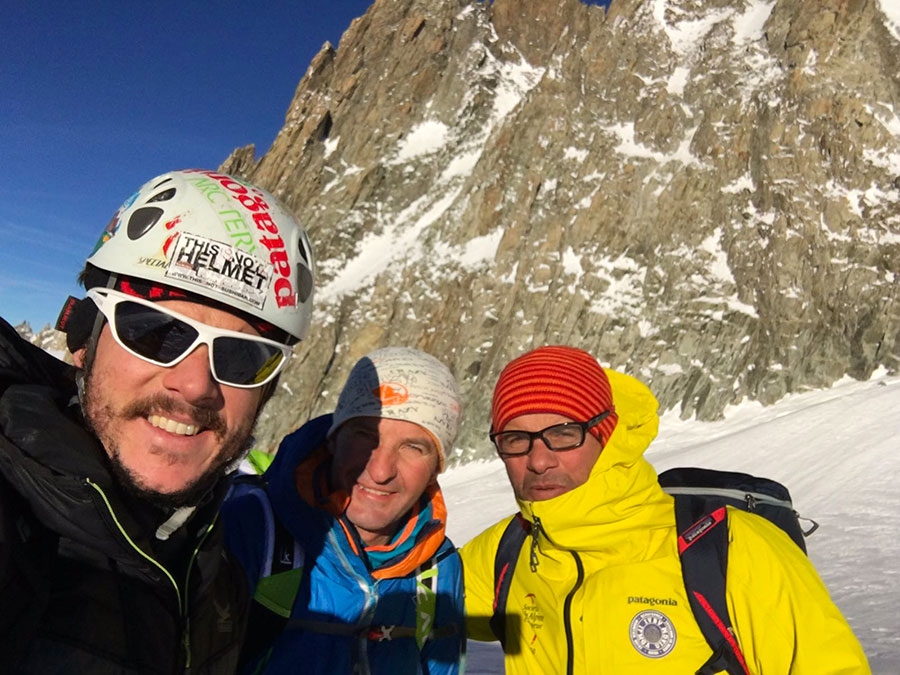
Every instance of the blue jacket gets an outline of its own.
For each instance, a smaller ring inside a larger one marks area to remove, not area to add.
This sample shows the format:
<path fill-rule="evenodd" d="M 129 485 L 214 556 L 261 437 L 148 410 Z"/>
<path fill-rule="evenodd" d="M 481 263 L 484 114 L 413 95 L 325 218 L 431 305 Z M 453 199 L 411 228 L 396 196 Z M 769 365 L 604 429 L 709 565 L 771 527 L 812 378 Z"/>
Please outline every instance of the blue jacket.
<path fill-rule="evenodd" d="M 223 508 L 227 544 L 244 566 L 254 594 L 271 569 L 272 519 L 266 515 L 267 508 L 294 539 L 297 559 L 303 560 L 299 586 L 286 628 L 275 640 L 253 633 L 272 629 L 251 619 L 247 644 L 254 645 L 260 637 L 272 644 L 268 659 L 249 653 L 248 672 L 360 673 L 454 675 L 462 671 L 464 638 L 462 570 L 458 553 L 444 534 L 445 506 L 439 489 L 430 490 L 422 499 L 430 506 L 431 519 L 417 526 L 413 550 L 373 572 L 352 525 L 336 509 L 332 495 L 319 495 L 312 486 L 322 486 L 330 459 L 324 447 L 331 414 L 312 420 L 284 439 L 274 460 L 264 475 L 264 488 L 237 488 Z M 417 609 L 427 608 L 426 592 L 419 588 L 424 582 L 434 593 L 433 629 L 428 640 L 419 623 L 420 648 L 416 633 Z M 427 575 L 438 573 L 425 583 L 418 571 L 423 559 Z"/>

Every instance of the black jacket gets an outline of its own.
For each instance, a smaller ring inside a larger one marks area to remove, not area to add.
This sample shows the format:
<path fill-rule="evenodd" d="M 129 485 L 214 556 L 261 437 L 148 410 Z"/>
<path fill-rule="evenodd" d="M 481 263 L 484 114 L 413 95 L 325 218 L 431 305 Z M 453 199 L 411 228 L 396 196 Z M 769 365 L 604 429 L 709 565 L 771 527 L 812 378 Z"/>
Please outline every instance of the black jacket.
<path fill-rule="evenodd" d="M 225 556 L 216 517 L 226 486 L 221 484 L 207 496 L 187 522 L 164 543 L 155 537 L 156 528 L 170 515 L 124 493 L 109 473 L 104 449 L 83 424 L 77 402 L 73 368 L 21 339 L 12 327 L 0 320 L 0 591 L 0 673 L 231 673 L 235 669 L 248 603 L 246 583 L 239 567 Z"/>

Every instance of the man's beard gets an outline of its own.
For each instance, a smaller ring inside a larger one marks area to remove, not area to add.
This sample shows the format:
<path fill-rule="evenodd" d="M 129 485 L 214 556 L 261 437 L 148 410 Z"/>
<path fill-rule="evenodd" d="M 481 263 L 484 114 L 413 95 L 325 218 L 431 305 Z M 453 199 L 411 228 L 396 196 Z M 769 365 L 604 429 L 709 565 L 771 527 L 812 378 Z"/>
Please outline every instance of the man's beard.
<path fill-rule="evenodd" d="M 95 399 L 92 363 L 85 366 L 82 405 L 85 422 L 104 446 L 111 471 L 126 493 L 164 510 L 199 505 L 205 496 L 227 472 L 232 463 L 248 452 L 252 443 L 252 431 L 256 417 L 248 420 L 230 434 L 226 434 L 226 424 L 217 411 L 177 401 L 162 394 L 132 401 L 126 406 L 118 411 L 110 404 Z M 128 420 L 147 417 L 151 414 L 175 414 L 189 415 L 206 430 L 212 431 L 220 442 L 220 448 L 209 467 L 185 487 L 173 492 L 162 492 L 146 487 L 139 476 L 124 464 L 111 427 Z"/>

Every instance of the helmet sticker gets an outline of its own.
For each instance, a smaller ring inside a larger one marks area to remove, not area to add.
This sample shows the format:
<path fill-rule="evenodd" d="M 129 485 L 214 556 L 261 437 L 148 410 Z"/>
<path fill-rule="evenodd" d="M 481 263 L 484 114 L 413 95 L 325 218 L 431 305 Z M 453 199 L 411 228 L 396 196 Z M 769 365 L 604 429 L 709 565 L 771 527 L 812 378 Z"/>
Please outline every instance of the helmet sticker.
<path fill-rule="evenodd" d="M 121 224 L 120 218 L 122 213 L 130 207 L 136 201 L 140 191 L 136 191 L 120 206 L 111 218 L 94 247 L 90 255 L 94 254 L 108 241 L 116 234 Z"/>
<path fill-rule="evenodd" d="M 111 219 L 93 248 L 91 255 L 95 253 L 108 241 L 114 236 L 120 225 L 120 215 L 121 211 L 117 211 Z"/>
<path fill-rule="evenodd" d="M 674 647 L 676 640 L 676 631 L 670 619 L 664 613 L 654 610 L 647 610 L 639 613 L 633 618 L 630 627 L 630 638 L 633 645 L 641 654 L 650 658 L 660 658 L 669 654 Z"/>
<path fill-rule="evenodd" d="M 259 244 L 269 250 L 269 256 L 275 275 L 273 290 L 276 303 L 279 308 L 296 307 L 298 300 L 298 295 L 295 289 L 290 256 L 286 252 L 284 240 L 281 236 L 279 226 L 273 216 L 261 190 L 238 180 L 232 176 L 208 171 L 193 171 L 216 183 L 225 191 L 232 202 L 237 202 L 251 217 L 258 232 Z M 208 182 L 194 180 L 194 185 L 198 190 L 202 190 L 209 201 L 213 202 L 213 196 L 220 188 L 210 189 Z M 233 209 L 229 212 L 220 212 L 220 216 L 226 213 L 236 213 Z"/>
<path fill-rule="evenodd" d="M 114 214 L 87 262 L 99 270 L 184 290 L 239 309 L 286 332 L 294 341 L 306 337 L 312 313 L 315 259 L 305 230 L 277 196 L 239 177 L 209 170 L 191 169 L 164 173 L 143 184 Z"/>
<path fill-rule="evenodd" d="M 177 279 L 220 292 L 241 300 L 258 309 L 262 309 L 273 273 L 272 264 L 226 243 L 187 233 L 181 233 L 173 247 L 165 275 L 168 279 Z"/>

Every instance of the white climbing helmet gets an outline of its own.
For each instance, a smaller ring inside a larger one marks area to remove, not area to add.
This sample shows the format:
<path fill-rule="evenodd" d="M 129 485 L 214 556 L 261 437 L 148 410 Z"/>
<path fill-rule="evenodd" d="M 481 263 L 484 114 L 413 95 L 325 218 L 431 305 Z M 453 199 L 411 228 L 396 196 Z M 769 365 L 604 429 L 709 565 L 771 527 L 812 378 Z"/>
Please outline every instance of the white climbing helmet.
<path fill-rule="evenodd" d="M 227 305 L 274 325 L 298 340 L 306 337 L 311 317 L 314 286 L 314 259 L 306 231 L 272 194 L 236 177 L 208 170 L 185 170 L 166 173 L 146 183 L 120 207 L 109 223 L 87 262 L 101 270 L 187 291 Z"/>

